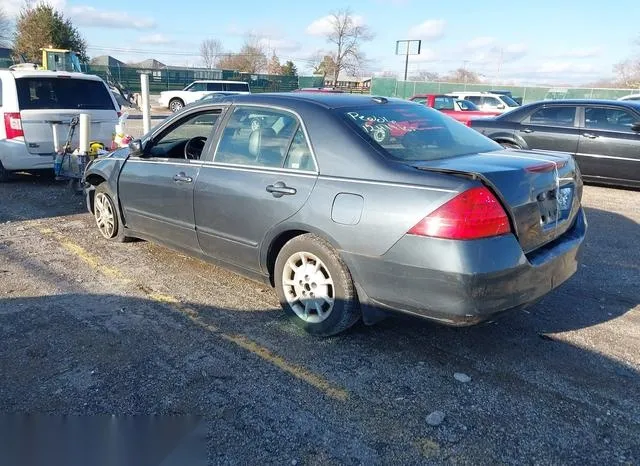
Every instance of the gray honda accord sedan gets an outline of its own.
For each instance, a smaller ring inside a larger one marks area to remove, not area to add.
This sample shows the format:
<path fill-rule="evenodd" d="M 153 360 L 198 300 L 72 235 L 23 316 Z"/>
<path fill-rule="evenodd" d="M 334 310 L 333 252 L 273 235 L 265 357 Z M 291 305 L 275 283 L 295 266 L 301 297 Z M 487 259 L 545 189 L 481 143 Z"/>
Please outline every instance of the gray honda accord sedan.
<path fill-rule="evenodd" d="M 207 260 L 273 285 L 285 311 L 310 334 L 325 336 L 343 332 L 361 318 L 371 324 L 390 310 L 454 325 L 472 325 L 507 310 L 528 306 L 575 274 L 586 229 L 585 215 L 581 206 L 582 180 L 572 156 L 563 153 L 505 150 L 500 145 L 435 110 L 403 100 L 354 95 L 289 93 L 230 96 L 212 103 L 195 104 L 170 117 L 143 138 L 90 163 L 84 176 L 87 204 L 102 235 L 109 240 L 146 239 Z"/>

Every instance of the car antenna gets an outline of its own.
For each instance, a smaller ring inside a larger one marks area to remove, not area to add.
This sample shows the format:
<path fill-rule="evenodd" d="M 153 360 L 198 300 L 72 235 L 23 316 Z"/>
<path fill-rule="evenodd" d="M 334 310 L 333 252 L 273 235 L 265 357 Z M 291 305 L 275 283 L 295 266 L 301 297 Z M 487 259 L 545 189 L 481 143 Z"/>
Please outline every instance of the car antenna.
<path fill-rule="evenodd" d="M 374 96 L 376 97 L 372 97 L 372 100 L 377 103 L 383 104 L 388 103 L 388 99 L 384 97 Z"/>

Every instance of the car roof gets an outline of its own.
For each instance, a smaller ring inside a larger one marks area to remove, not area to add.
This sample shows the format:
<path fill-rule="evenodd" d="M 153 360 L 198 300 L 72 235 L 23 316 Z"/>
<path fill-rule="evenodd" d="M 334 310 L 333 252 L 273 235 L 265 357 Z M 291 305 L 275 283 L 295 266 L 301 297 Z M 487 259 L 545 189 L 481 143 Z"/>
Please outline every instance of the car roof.
<path fill-rule="evenodd" d="M 538 105 L 543 104 L 561 104 L 584 105 L 605 105 L 624 106 L 633 108 L 639 111 L 640 107 L 640 102 L 636 101 L 626 101 L 607 99 L 550 99 L 540 101 L 533 103 Z"/>
<path fill-rule="evenodd" d="M 284 92 L 282 93 L 264 93 L 227 96 L 219 102 L 221 103 L 256 104 L 273 105 L 294 106 L 298 103 L 306 103 L 315 104 L 329 109 L 334 108 L 376 105 L 382 105 L 388 103 L 400 103 L 410 105 L 416 104 L 403 99 L 368 95 L 342 93 Z"/>
<path fill-rule="evenodd" d="M 10 74 L 16 78 L 31 77 L 45 78 L 56 77 L 68 77 L 76 79 L 81 79 L 99 81 L 103 80 L 98 76 L 89 74 L 74 72 L 55 71 L 43 70 L 0 70 L 0 73 L 6 74 Z"/>

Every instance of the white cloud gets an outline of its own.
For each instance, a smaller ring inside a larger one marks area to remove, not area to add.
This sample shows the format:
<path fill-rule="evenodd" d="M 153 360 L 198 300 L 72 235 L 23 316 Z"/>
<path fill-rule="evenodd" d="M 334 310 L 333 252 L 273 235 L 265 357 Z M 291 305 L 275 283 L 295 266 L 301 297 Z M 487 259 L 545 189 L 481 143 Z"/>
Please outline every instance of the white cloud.
<path fill-rule="evenodd" d="M 90 6 L 81 5 L 79 6 L 71 6 L 68 11 L 69 15 L 76 25 L 92 27 L 100 27 L 116 29 L 152 29 L 156 27 L 156 23 L 154 19 L 150 18 L 140 18 L 120 11 L 112 10 L 114 11 L 99 10 Z"/>
<path fill-rule="evenodd" d="M 431 40 L 436 40 L 440 38 L 444 35 L 444 31 L 446 24 L 445 20 L 437 19 L 429 19 L 418 25 L 411 27 L 408 32 L 409 39 L 420 39 L 428 41 Z"/>
<path fill-rule="evenodd" d="M 422 47 L 420 55 L 413 55 L 409 57 L 410 62 L 413 63 L 436 62 L 438 55 L 434 50 L 428 48 Z"/>
<path fill-rule="evenodd" d="M 165 45 L 170 44 L 175 42 L 175 40 L 161 33 L 151 34 L 152 35 L 143 36 L 138 39 L 138 42 L 142 44 L 155 45 Z"/>
<path fill-rule="evenodd" d="M 261 37 L 258 42 L 267 52 L 268 55 L 272 50 L 276 52 L 276 54 L 280 54 L 288 52 L 292 52 L 300 50 L 301 44 L 293 40 L 282 38 L 278 39 L 274 38 L 274 39 L 267 37 Z"/>
<path fill-rule="evenodd" d="M 496 39 L 494 37 L 486 36 L 482 36 L 471 39 L 466 45 L 466 48 L 473 50 L 475 50 L 487 47 L 495 43 Z"/>
<path fill-rule="evenodd" d="M 602 54 L 603 49 L 600 45 L 595 47 L 587 47 L 570 49 L 568 50 L 551 55 L 552 57 L 561 58 L 593 58 L 598 56 Z"/>
<path fill-rule="evenodd" d="M 592 73 L 596 71 L 595 67 L 591 64 L 587 63 L 582 63 L 567 61 L 548 61 L 540 64 L 535 71 L 542 74 L 571 73 L 578 73 L 583 74 L 588 73 Z"/>
<path fill-rule="evenodd" d="M 333 24 L 333 15 L 329 15 L 317 19 L 307 26 L 305 32 L 310 35 L 315 36 L 325 36 L 329 34 L 334 31 Z M 363 17 L 358 15 L 353 15 L 352 19 L 354 26 L 363 26 L 365 22 Z"/>

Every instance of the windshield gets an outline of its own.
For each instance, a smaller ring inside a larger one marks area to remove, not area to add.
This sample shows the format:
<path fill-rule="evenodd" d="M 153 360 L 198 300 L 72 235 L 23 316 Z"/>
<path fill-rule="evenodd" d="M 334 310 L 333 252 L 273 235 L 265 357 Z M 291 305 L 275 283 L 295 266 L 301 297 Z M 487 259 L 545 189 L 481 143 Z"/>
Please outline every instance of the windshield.
<path fill-rule="evenodd" d="M 518 107 L 521 106 L 510 97 L 506 95 L 502 95 L 501 98 L 502 101 L 509 107 Z"/>
<path fill-rule="evenodd" d="M 350 123 L 374 144 L 382 148 L 387 155 L 394 159 L 404 161 L 425 161 L 459 156 L 482 152 L 501 150 L 501 146 L 472 129 L 437 111 L 427 107 L 408 104 L 383 104 L 356 108 L 339 109 Z"/>

